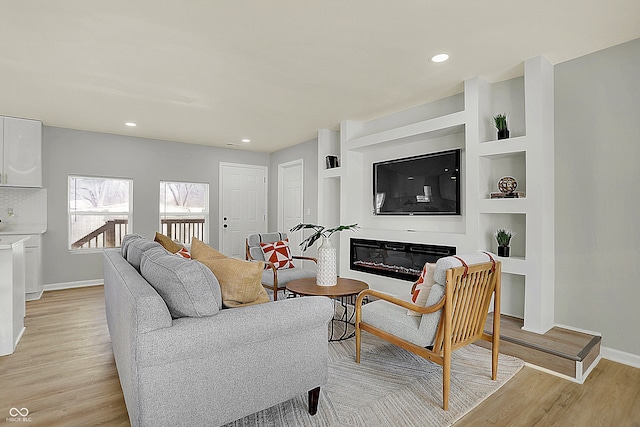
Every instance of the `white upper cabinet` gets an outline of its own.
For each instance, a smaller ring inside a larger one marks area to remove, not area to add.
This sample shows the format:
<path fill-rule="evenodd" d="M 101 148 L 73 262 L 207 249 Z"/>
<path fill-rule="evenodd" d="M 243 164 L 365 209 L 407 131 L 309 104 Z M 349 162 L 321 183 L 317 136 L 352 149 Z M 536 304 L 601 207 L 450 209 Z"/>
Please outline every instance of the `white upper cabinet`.
<path fill-rule="evenodd" d="M 2 138 L 0 142 L 0 186 L 28 187 L 42 187 L 42 125 L 40 121 L 8 117 L 1 117 L 1 131 Z"/>

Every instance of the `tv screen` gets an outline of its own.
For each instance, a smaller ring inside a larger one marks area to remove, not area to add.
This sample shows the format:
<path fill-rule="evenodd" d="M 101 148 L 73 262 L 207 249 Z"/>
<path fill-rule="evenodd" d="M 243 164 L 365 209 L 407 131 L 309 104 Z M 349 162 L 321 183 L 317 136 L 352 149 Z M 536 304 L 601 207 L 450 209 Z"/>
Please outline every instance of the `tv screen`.
<path fill-rule="evenodd" d="M 460 149 L 447 151 L 427 154 L 418 156 L 375 163 L 373 165 L 373 192 L 374 214 L 379 215 L 460 215 Z"/>

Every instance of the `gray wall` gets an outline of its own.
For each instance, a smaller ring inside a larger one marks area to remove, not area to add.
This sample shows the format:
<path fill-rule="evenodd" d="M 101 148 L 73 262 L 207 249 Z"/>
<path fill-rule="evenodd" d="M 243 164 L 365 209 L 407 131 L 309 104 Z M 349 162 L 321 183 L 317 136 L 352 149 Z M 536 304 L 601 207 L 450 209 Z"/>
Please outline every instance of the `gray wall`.
<path fill-rule="evenodd" d="M 303 202 L 304 208 L 304 221 L 314 223 L 317 221 L 318 193 L 318 181 L 317 138 L 279 151 L 271 153 L 269 184 L 269 207 L 268 220 L 270 231 L 277 231 L 277 208 L 278 186 L 278 165 L 295 160 L 303 159 L 304 169 L 304 198 Z M 310 209 L 311 214 L 307 215 L 307 209 Z"/>
<path fill-rule="evenodd" d="M 640 340 L 637 335 L 640 324 L 640 200 L 637 194 L 640 175 L 640 39 L 555 65 L 555 219 L 556 285 L 555 322 L 603 333 L 603 346 L 640 356 Z"/>
<path fill-rule="evenodd" d="M 269 166 L 269 154 L 247 152 L 236 150 L 98 133 L 50 127 L 43 128 L 43 186 L 48 189 L 48 230 L 43 237 L 43 275 L 46 285 L 97 279 L 102 278 L 102 255 L 98 253 L 85 254 L 69 253 L 67 238 L 67 179 L 69 174 L 131 178 L 133 182 L 134 211 L 133 216 L 133 232 L 152 238 L 158 227 L 159 215 L 159 180 L 168 180 L 209 183 L 210 220 L 209 241 L 216 247 L 218 240 L 218 200 L 219 162 L 227 162 Z"/>

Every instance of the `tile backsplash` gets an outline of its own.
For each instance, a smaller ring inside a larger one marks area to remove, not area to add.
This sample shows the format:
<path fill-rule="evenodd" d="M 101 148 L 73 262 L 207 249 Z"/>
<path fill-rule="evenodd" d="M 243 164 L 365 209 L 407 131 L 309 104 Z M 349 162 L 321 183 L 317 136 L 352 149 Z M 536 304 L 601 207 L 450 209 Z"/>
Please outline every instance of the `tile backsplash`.
<path fill-rule="evenodd" d="M 38 188 L 18 188 L 0 187 L 0 219 L 8 222 L 15 226 L 30 225 L 47 225 L 47 190 Z M 11 209 L 13 211 L 13 215 L 8 214 Z"/>

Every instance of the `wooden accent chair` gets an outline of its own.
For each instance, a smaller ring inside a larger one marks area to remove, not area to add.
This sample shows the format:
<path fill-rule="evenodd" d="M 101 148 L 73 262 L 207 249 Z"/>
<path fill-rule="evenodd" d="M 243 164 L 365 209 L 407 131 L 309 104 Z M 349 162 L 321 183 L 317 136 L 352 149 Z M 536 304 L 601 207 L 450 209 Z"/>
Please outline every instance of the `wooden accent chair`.
<path fill-rule="evenodd" d="M 436 283 L 432 287 L 426 307 L 420 307 L 408 301 L 373 290 L 364 290 L 359 294 L 356 304 L 356 363 L 360 363 L 361 343 L 361 331 L 364 330 L 442 366 L 443 370 L 443 409 L 448 410 L 450 386 L 451 355 L 453 351 L 480 339 L 492 342 L 492 380 L 496 379 L 497 373 L 500 329 L 500 301 L 501 263 L 494 260 L 490 254 L 478 252 L 473 254 L 445 257 L 437 261 L 435 272 Z M 493 297 L 493 329 L 491 335 L 484 333 L 484 328 L 492 297 Z M 364 305 L 362 300 L 368 296 L 381 299 Z M 407 308 L 423 315 L 418 317 L 407 315 Z"/>
<path fill-rule="evenodd" d="M 262 286 L 273 291 L 273 300 L 276 302 L 279 290 L 285 290 L 288 282 L 297 279 L 316 277 L 316 272 L 313 270 L 303 269 L 298 266 L 294 268 L 277 269 L 274 263 L 265 260 L 263 252 L 260 243 L 272 243 L 287 240 L 287 233 L 273 232 L 269 233 L 259 233 L 249 235 L 246 240 L 246 260 L 256 260 L 265 262 L 266 268 L 262 275 Z M 293 255 L 292 260 L 308 260 L 317 263 L 317 258 Z"/>

